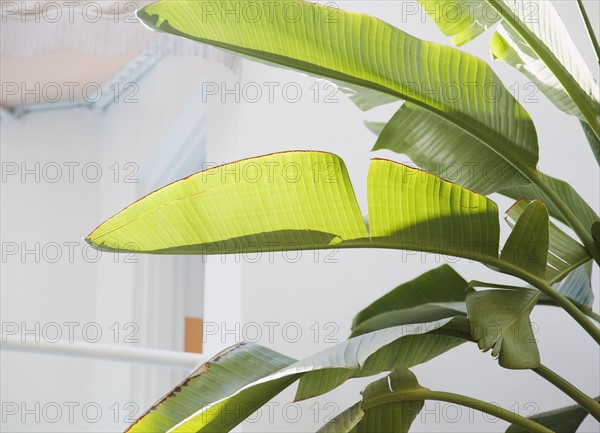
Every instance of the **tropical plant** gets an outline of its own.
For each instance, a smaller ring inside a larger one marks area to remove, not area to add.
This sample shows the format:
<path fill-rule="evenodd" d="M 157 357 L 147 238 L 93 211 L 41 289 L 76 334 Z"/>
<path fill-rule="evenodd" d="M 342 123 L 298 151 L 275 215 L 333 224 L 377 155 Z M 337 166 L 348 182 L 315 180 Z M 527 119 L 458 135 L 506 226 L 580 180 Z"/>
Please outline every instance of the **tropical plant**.
<path fill-rule="evenodd" d="M 203 171 L 157 190 L 105 221 L 85 239 L 97 249 L 155 254 L 222 254 L 296 249 L 361 248 L 407 249 L 472 259 L 523 281 L 523 287 L 465 279 L 446 264 L 392 290 L 356 315 L 349 339 L 303 360 L 296 360 L 256 344 L 237 344 L 200 367 L 168 395 L 157 402 L 128 429 L 132 432 L 165 431 L 182 432 L 229 431 L 251 413 L 232 413 L 242 403 L 260 406 L 297 381 L 296 401 L 319 396 L 354 378 L 390 372 L 365 388 L 359 401 L 322 427 L 322 432 L 406 432 L 426 400 L 453 402 L 487 412 L 512 423 L 509 432 L 574 432 L 588 413 L 600 421 L 600 404 L 541 363 L 537 343 L 531 336 L 530 312 L 539 303 L 563 308 L 599 345 L 600 341 L 599 317 L 591 308 L 593 298 L 590 280 L 593 262 L 600 263 L 600 218 L 569 184 L 539 171 L 537 131 L 529 115 L 484 61 L 453 47 L 422 41 L 382 21 L 363 14 L 337 11 L 331 20 L 331 8 L 297 0 L 286 0 L 298 19 L 290 19 L 279 2 L 239 1 L 236 5 L 253 10 L 252 19 L 230 20 L 211 10 L 203 0 L 163 0 L 140 9 L 137 16 L 147 26 L 224 49 L 246 57 L 332 80 L 363 110 L 402 99 L 404 103 L 387 123 L 366 123 L 379 136 L 374 149 L 387 149 L 409 156 L 417 165 L 439 167 L 447 163 L 469 164 L 475 168 L 452 183 L 442 179 L 434 168 L 430 173 L 388 160 L 373 159 L 368 174 L 368 223 L 363 219 L 344 162 L 334 154 L 310 151 L 283 152 L 240 161 Z M 451 3 L 460 18 L 436 14 L 434 22 L 457 45 L 470 41 L 492 25 L 498 26 L 489 43 L 494 58 L 514 66 L 532 80 L 559 109 L 580 119 L 595 157 L 600 162 L 600 95 L 598 86 L 550 0 L 482 0 L 477 5 L 461 0 L 419 0 L 430 13 Z M 532 370 L 572 398 L 577 405 L 527 418 L 504 408 L 461 395 L 423 388 L 409 369 L 469 341 L 498 357 L 500 367 Z M 485 195 L 496 192 L 518 200 L 506 213 L 511 233 L 501 249 L 498 206 Z M 443 89 L 463 87 L 471 82 L 469 99 L 449 96 Z M 577 0 L 598 59 L 600 51 L 581 0 Z M 565 233 L 553 220 L 571 227 L 578 240 Z M 487 177 L 484 170 L 493 165 L 500 175 Z"/>

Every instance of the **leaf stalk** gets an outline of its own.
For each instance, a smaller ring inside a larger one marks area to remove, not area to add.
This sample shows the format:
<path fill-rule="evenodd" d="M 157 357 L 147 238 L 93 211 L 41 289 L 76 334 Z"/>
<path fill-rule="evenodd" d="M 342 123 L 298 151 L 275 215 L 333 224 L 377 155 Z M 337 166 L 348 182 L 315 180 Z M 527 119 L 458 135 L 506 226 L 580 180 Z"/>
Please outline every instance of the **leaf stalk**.
<path fill-rule="evenodd" d="M 596 61 L 600 64 L 600 45 L 597 39 L 590 21 L 584 6 L 582 0 L 576 0 L 578 7 L 586 28 L 587 32 L 589 38 L 595 53 L 596 57 Z"/>
<path fill-rule="evenodd" d="M 596 420 L 600 421 L 600 404 L 585 394 L 569 382 L 542 364 L 537 368 L 531 369 L 536 373 L 561 390 L 570 397 L 592 415 Z"/>
<path fill-rule="evenodd" d="M 570 227 L 571 227 L 580 239 L 596 263 L 600 265 L 600 251 L 596 245 L 591 235 L 591 228 L 587 230 L 572 211 L 558 195 L 556 192 L 540 179 L 536 184 L 541 191 L 548 196 L 548 197 L 558 209 L 561 213 Z"/>
<path fill-rule="evenodd" d="M 477 399 L 459 394 L 422 389 L 417 391 L 410 391 L 398 393 L 391 393 L 365 401 L 362 406 L 364 410 L 380 405 L 402 401 L 408 401 L 429 400 L 442 401 L 468 407 L 491 415 L 513 424 L 517 425 L 532 433 L 553 433 L 551 430 L 538 423 L 497 405 Z"/>
<path fill-rule="evenodd" d="M 584 117 L 586 121 L 595 135 L 600 139 L 600 121 L 599 117 L 592 107 L 586 100 L 586 94 L 580 87 L 572 83 L 572 78 L 568 72 L 563 68 L 560 62 L 548 47 L 539 39 L 529 31 L 526 26 L 505 3 L 500 0 L 487 0 L 490 5 L 495 9 L 503 20 L 514 29 L 514 30 L 529 46 L 550 70 L 555 76 L 567 92 Z"/>

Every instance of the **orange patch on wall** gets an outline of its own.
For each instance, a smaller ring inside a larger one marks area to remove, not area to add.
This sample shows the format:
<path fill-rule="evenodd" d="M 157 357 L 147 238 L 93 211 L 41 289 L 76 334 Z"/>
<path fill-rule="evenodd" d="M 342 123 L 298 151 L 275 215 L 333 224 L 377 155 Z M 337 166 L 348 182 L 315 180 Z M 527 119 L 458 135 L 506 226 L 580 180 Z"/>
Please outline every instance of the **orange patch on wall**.
<path fill-rule="evenodd" d="M 184 351 L 194 353 L 202 353 L 203 331 L 203 319 L 201 318 L 185 317 L 185 328 Z"/>

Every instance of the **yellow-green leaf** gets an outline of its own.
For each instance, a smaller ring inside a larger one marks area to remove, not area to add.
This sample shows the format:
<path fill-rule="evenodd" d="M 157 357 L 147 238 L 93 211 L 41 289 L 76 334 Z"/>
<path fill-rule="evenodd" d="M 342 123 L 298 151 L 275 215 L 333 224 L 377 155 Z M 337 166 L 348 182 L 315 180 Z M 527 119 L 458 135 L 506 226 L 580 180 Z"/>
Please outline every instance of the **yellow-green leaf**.
<path fill-rule="evenodd" d="M 168 185 L 134 203 L 108 220 L 90 234 L 86 240 L 93 245 L 103 249 L 152 253 L 195 254 L 221 254 L 321 248 L 333 247 L 345 241 L 369 237 L 343 161 L 337 156 L 321 152 L 286 152 L 248 159 L 209 169 Z"/>
<path fill-rule="evenodd" d="M 504 158 L 512 162 L 521 173 L 533 179 L 538 158 L 537 138 L 534 126 L 529 115 L 505 87 L 486 62 L 476 57 L 451 47 L 420 40 L 380 20 L 363 14 L 343 11 L 304 1 L 285 1 L 286 7 L 267 1 L 235 1 L 234 9 L 252 11 L 252 19 L 235 19 L 235 15 L 224 14 L 223 7 L 217 4 L 214 11 L 207 13 L 204 0 L 163 1 L 144 7 L 138 13 L 139 18 L 149 27 L 206 43 L 247 56 L 376 91 L 412 102 L 440 116 L 483 142 Z M 372 101 L 361 105 L 373 106 Z M 292 10 L 294 19 L 288 18 Z"/>
<path fill-rule="evenodd" d="M 240 343 L 221 352 L 199 367 L 170 392 L 153 405 L 128 428 L 127 433 L 166 432 L 184 419 L 193 414 L 199 409 L 225 397 L 235 390 L 292 364 L 295 360 L 257 344 Z M 237 416 L 242 418 L 242 413 Z"/>
<path fill-rule="evenodd" d="M 328 153 L 294 151 L 249 159 L 210 169 L 173 183 L 139 200 L 103 223 L 85 239 L 96 248 L 117 251 L 136 251 L 142 253 L 209 254 L 225 254 L 270 251 L 337 248 L 386 248 L 418 250 L 475 259 L 497 258 L 499 231 L 497 206 L 485 197 L 444 181 L 433 175 L 391 161 L 373 160 L 368 179 L 368 193 L 371 239 L 368 234 L 344 164 L 337 156 Z"/>
<path fill-rule="evenodd" d="M 422 7 L 429 17 L 446 36 L 452 36 L 452 44 L 459 46 L 470 41 L 482 33 L 502 18 L 488 5 L 484 2 L 477 2 L 450 0 L 418 0 Z"/>
<path fill-rule="evenodd" d="M 394 248 L 423 251 L 474 259 L 492 259 L 498 257 L 499 227 L 497 205 L 484 196 L 473 192 L 426 172 L 386 160 L 373 159 L 368 176 L 368 189 L 369 223 L 371 231 L 371 238 L 374 243 Z"/>

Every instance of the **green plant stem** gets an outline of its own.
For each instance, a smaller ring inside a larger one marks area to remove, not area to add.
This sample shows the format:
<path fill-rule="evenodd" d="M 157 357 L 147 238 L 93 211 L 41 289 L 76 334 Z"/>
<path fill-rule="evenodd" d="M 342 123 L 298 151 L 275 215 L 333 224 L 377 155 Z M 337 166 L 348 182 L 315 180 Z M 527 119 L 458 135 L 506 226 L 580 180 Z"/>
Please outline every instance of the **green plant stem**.
<path fill-rule="evenodd" d="M 587 315 L 583 312 L 568 299 L 550 285 L 542 278 L 536 276 L 528 272 L 516 265 L 501 259 L 496 256 L 494 257 L 484 254 L 474 254 L 470 256 L 471 259 L 486 265 L 495 270 L 512 275 L 528 283 L 546 295 L 556 304 L 560 306 L 595 340 L 597 344 L 600 344 L 600 329 L 589 319 Z M 371 242 L 370 248 L 397 249 L 389 244 L 382 242 Z M 439 250 L 421 248 L 419 251 L 435 253 L 439 253 Z M 349 243 L 344 247 L 351 247 Z"/>
<path fill-rule="evenodd" d="M 593 47 L 596 57 L 597 62 L 600 64 L 600 45 L 593 30 L 592 26 L 584 6 L 582 0 L 576 0 L 578 7 L 586 28 L 587 29 L 587 33 Z"/>
<path fill-rule="evenodd" d="M 363 409 L 366 410 L 372 407 L 395 402 L 404 401 L 433 400 L 438 401 L 442 401 L 468 407 L 491 415 L 517 425 L 533 433 L 553 433 L 551 430 L 531 420 L 502 407 L 473 398 L 459 394 L 435 391 L 426 389 L 422 390 L 388 394 L 363 402 Z"/>
<path fill-rule="evenodd" d="M 575 306 L 577 308 L 585 315 L 596 321 L 596 322 L 600 323 L 600 315 L 592 310 L 591 308 L 575 302 L 571 301 Z M 551 301 L 555 304 L 553 300 Z"/>
<path fill-rule="evenodd" d="M 505 3 L 500 0 L 487 0 L 490 5 L 496 10 L 504 21 L 513 28 L 516 33 L 523 39 L 542 61 L 555 76 L 564 88 L 584 117 L 586 121 L 595 135 L 600 139 L 600 123 L 593 108 L 588 102 L 584 91 L 577 85 L 573 83 L 573 79 L 569 73 L 562 65 L 551 50 L 536 36 L 530 31 L 527 27 Z"/>
<path fill-rule="evenodd" d="M 599 323 L 600 323 L 600 315 L 592 310 L 591 309 L 587 309 L 583 311 L 585 315 L 586 315 L 594 320 Z"/>
<path fill-rule="evenodd" d="M 499 283 L 490 283 L 477 280 L 471 280 L 468 285 L 469 288 L 481 287 L 486 288 L 514 289 L 525 289 L 520 286 L 497 284 Z M 589 308 L 584 306 L 580 304 L 574 303 L 574 306 L 579 309 L 582 313 L 591 318 L 600 324 L 600 315 Z M 552 282 L 548 283 L 551 284 Z"/>
<path fill-rule="evenodd" d="M 525 271 L 519 267 L 510 263 L 499 259 L 493 260 L 482 261 L 492 267 L 496 267 L 507 273 L 519 278 L 533 286 L 552 299 L 557 304 L 561 307 L 582 326 L 587 333 L 595 340 L 597 344 L 600 344 L 600 329 L 578 308 L 570 301 L 542 279 L 531 274 Z"/>
<path fill-rule="evenodd" d="M 591 235 L 591 231 L 585 228 L 570 209 L 558 195 L 556 192 L 540 179 L 536 184 L 541 191 L 549 198 L 558 209 L 565 219 L 568 224 L 574 231 L 583 243 L 590 254 L 594 259 L 596 263 L 600 265 L 600 251 L 596 245 Z"/>
<path fill-rule="evenodd" d="M 597 420 L 600 421 L 600 404 L 582 392 L 566 380 L 542 364 L 537 368 L 531 369 L 536 373 L 561 390 L 586 410 L 591 415 Z"/>

